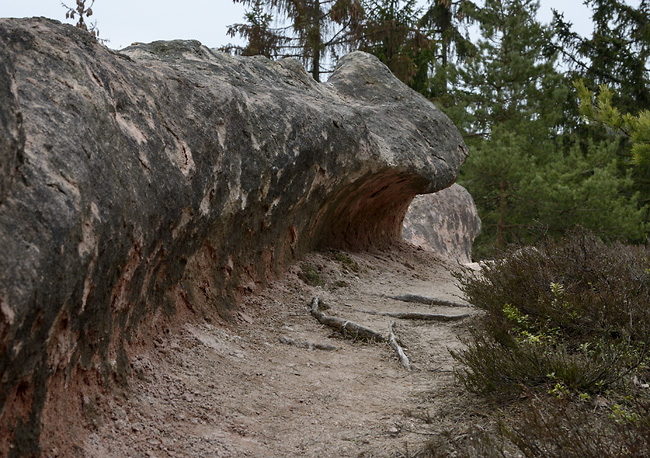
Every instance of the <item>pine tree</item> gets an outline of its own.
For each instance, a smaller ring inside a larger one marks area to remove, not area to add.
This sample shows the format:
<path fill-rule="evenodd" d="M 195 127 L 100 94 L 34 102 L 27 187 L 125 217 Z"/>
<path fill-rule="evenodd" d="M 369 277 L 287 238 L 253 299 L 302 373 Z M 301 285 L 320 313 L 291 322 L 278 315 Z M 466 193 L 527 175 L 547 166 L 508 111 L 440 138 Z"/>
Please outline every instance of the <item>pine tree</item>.
<path fill-rule="evenodd" d="M 601 85 L 598 96 L 594 99 L 594 93 L 587 88 L 583 80 L 574 83 L 580 99 L 580 113 L 588 120 L 615 130 L 621 133 L 631 141 L 632 162 L 636 165 L 642 167 L 650 167 L 650 110 L 644 109 L 635 116 L 629 113 L 623 114 L 613 103 L 614 91 L 606 85 Z"/>
<path fill-rule="evenodd" d="M 473 18 L 479 23 L 482 38 L 478 44 L 478 54 L 459 70 L 459 99 L 461 104 L 448 110 L 461 129 L 465 131 L 472 153 L 464 170 L 464 180 L 479 204 L 483 206 L 484 238 L 491 237 L 498 250 L 522 235 L 522 230 L 532 215 L 522 214 L 524 200 L 519 196 L 521 182 L 544 160 L 545 152 L 550 149 L 561 115 L 557 109 L 567 97 L 569 91 L 562 83 L 562 77 L 554 70 L 554 58 L 544 56 L 544 46 L 551 32 L 536 21 L 536 13 L 539 6 L 536 0 L 487 0 L 485 6 L 472 11 Z"/>
<path fill-rule="evenodd" d="M 252 8 L 247 15 L 248 25 L 235 25 L 230 28 L 232 32 L 248 38 L 247 52 L 259 52 L 287 57 L 301 58 L 316 81 L 320 81 L 322 72 L 327 72 L 326 63 L 337 58 L 340 52 L 349 48 L 358 35 L 355 30 L 360 24 L 364 13 L 360 0 L 232 0 Z M 281 22 L 288 21 L 289 27 L 269 28 L 273 12 Z M 266 44 L 266 47 L 259 48 L 256 42 Z"/>
<path fill-rule="evenodd" d="M 553 26 L 557 31 L 556 49 L 560 51 L 570 70 L 568 77 L 573 81 L 582 80 L 586 89 L 597 94 L 601 87 L 612 88 L 611 104 L 633 117 L 650 108 L 650 73 L 648 64 L 650 57 L 650 0 L 641 0 L 636 8 L 620 0 L 589 0 L 585 3 L 591 8 L 594 27 L 592 36 L 582 37 L 572 31 L 569 23 L 565 22 L 563 16 L 556 12 Z M 630 143 L 630 136 L 623 135 L 618 141 L 619 149 L 616 153 L 619 159 L 618 167 L 621 173 L 632 173 L 635 191 L 640 193 L 642 206 L 650 204 L 650 167 L 633 167 L 630 172 L 629 163 L 639 158 L 638 149 L 643 142 Z M 585 124 L 580 122 L 576 104 L 572 104 L 573 123 L 566 125 L 583 139 L 583 148 L 587 147 L 587 141 L 612 141 L 612 137 L 621 136 L 620 129 L 604 129 L 596 124 Z M 645 220 L 650 222 L 650 206 Z"/>

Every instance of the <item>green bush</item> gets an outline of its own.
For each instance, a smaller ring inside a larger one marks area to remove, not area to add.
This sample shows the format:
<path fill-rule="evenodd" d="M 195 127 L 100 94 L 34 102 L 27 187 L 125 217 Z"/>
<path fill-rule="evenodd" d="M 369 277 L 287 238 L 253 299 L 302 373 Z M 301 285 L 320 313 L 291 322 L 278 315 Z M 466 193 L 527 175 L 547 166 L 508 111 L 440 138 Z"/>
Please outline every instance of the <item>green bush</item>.
<path fill-rule="evenodd" d="M 616 243 L 607 245 L 591 234 L 580 232 L 560 242 L 549 242 L 538 248 L 522 249 L 488 265 L 480 273 L 464 272 L 458 277 L 469 302 L 484 311 L 479 326 L 473 329 L 464 350 L 453 353 L 454 358 L 463 364 L 457 374 L 470 391 L 485 394 L 515 396 L 525 387 L 564 387 L 568 392 L 593 394 L 619 388 L 624 390 L 635 375 L 639 379 L 648 379 L 648 345 L 650 341 L 650 265 L 647 247 L 634 247 Z"/>
<path fill-rule="evenodd" d="M 442 449 L 434 443 L 420 456 L 439 456 L 439 449 L 458 456 L 607 457 L 650 456 L 650 359 L 648 352 L 650 341 L 650 250 L 645 246 L 627 246 L 621 243 L 605 244 L 590 233 L 578 232 L 563 240 L 513 252 L 486 266 L 480 273 L 464 272 L 457 277 L 469 301 L 483 312 L 465 340 L 465 349 L 451 353 L 460 364 L 456 374 L 469 390 L 501 402 L 507 400 L 509 415 L 498 418 L 499 428 L 467 436 L 471 441 L 447 438 Z"/>

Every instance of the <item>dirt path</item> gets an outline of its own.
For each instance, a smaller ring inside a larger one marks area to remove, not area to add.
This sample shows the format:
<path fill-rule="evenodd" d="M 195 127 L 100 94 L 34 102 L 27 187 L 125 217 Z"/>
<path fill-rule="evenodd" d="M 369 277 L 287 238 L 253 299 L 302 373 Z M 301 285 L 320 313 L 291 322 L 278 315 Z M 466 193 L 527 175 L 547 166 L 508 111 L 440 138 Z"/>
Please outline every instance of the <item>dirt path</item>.
<path fill-rule="evenodd" d="M 83 442 L 83 454 L 89 457 L 232 457 L 239 456 L 262 457 L 298 456 L 311 457 L 405 457 L 422 447 L 430 435 L 452 427 L 468 415 L 457 400 L 465 394 L 452 375 L 453 360 L 447 349 L 461 346 L 456 337 L 467 325 L 467 321 L 444 323 L 397 320 L 396 329 L 413 367 L 411 373 L 405 370 L 389 345 L 348 340 L 317 322 L 308 312 L 311 298 L 318 295 L 330 308 L 325 313 L 349 319 L 387 334 L 392 318 L 353 311 L 357 309 L 380 311 L 411 311 L 452 314 L 473 313 L 470 307 L 440 307 L 394 300 L 387 297 L 409 293 L 461 302 L 448 265 L 431 254 L 405 245 L 388 252 L 349 254 L 338 252 L 312 254 L 259 294 L 247 298 L 239 325 L 226 327 L 206 323 L 190 324 L 157 340 L 155 347 L 134 359 L 129 397 L 113 399 L 109 417 Z M 303 264 L 317 271 L 323 286 L 309 286 L 299 278 Z M 336 350 L 312 349 L 287 343 L 292 341 L 332 345 Z"/>

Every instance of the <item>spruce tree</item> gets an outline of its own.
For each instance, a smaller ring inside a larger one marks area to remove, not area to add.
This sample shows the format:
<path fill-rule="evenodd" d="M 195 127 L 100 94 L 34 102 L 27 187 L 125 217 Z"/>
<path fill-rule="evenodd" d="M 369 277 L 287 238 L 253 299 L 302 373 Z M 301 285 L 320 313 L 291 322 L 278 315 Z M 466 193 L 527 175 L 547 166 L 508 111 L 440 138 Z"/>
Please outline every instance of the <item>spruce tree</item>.
<path fill-rule="evenodd" d="M 229 45 L 222 48 L 224 51 L 246 56 L 262 55 L 272 59 L 279 55 L 283 44 L 289 41 L 289 39 L 270 26 L 274 17 L 264 8 L 265 0 L 255 0 L 249 4 L 251 9 L 245 12 L 246 24 L 234 24 L 228 27 L 228 35 L 232 37 L 239 36 L 243 37 L 247 39 L 247 43 L 244 47 L 239 46 Z"/>
<path fill-rule="evenodd" d="M 419 23 L 421 12 L 417 0 L 364 0 L 365 19 L 364 24 L 360 32 L 359 43 L 360 49 L 373 54 L 386 64 L 395 76 L 407 84 L 412 84 L 416 75 L 424 68 L 426 72 L 426 63 L 433 57 L 432 48 L 433 44 L 426 32 L 420 28 Z"/>
<path fill-rule="evenodd" d="M 571 30 L 571 24 L 567 23 L 561 14 L 555 12 L 554 25 L 557 32 L 555 47 L 561 54 L 570 71 L 568 77 L 573 81 L 583 81 L 586 90 L 598 93 L 601 87 L 612 88 L 611 105 L 633 117 L 650 108 L 650 69 L 648 65 L 650 57 L 650 0 L 641 0 L 636 8 L 620 0 L 589 0 L 585 3 L 591 8 L 594 27 L 592 35 L 584 38 Z M 646 222 L 650 222 L 650 167 L 630 167 L 638 153 L 640 142 L 632 143 L 617 129 L 604 129 L 600 126 L 581 123 L 578 118 L 577 107 L 574 103 L 571 107 L 574 122 L 567 126 L 583 139 L 583 149 L 588 145 L 587 141 L 618 141 L 619 148 L 616 154 L 619 159 L 618 167 L 621 173 L 631 173 L 634 181 L 633 191 L 640 193 L 642 205 L 648 206 L 649 210 L 645 217 Z"/>
<path fill-rule="evenodd" d="M 616 91 L 615 103 L 624 111 L 634 114 L 643 109 L 650 109 L 650 75 L 648 69 L 648 60 L 650 56 L 650 0 L 641 0 L 638 7 L 633 7 L 620 0 L 588 0 L 584 3 L 591 8 L 594 29 L 590 37 L 583 37 L 571 30 L 571 24 L 566 22 L 562 14 L 555 12 L 553 25 L 557 33 L 555 48 L 562 54 L 565 64 L 571 69 L 573 79 L 583 79 L 588 89 L 595 90 L 603 83 Z"/>
<path fill-rule="evenodd" d="M 357 38 L 356 28 L 360 25 L 364 13 L 360 0 L 233 0 L 233 2 L 243 4 L 253 9 L 247 15 L 248 25 L 237 24 L 231 27 L 232 34 L 238 34 L 250 40 L 245 48 L 252 51 L 257 48 L 254 44 L 257 31 L 261 31 L 261 42 L 270 44 L 270 47 L 262 48 L 261 51 L 273 50 L 268 55 L 300 58 L 305 64 L 316 81 L 320 81 L 322 72 L 328 72 L 327 63 L 337 58 L 340 52 L 348 49 Z M 273 28 L 269 27 L 272 16 L 282 23 L 289 22 L 289 26 Z"/>
<path fill-rule="evenodd" d="M 553 139 L 562 115 L 556 108 L 562 105 L 568 94 L 562 78 L 554 69 L 554 57 L 544 55 L 544 47 L 549 38 L 550 30 L 535 19 L 539 3 L 535 0 L 487 0 L 484 7 L 472 10 L 473 19 L 480 25 L 481 36 L 476 56 L 468 61 L 458 72 L 457 98 L 462 103 L 448 110 L 461 129 L 465 131 L 471 154 L 464 170 L 463 180 L 475 197 L 483 215 L 483 239 L 489 238 L 498 249 L 523 236 L 523 231 L 535 214 L 524 207 L 531 206 L 520 194 L 521 186 L 545 160 L 546 152 L 553 148 Z"/>
<path fill-rule="evenodd" d="M 428 32 L 436 44 L 436 54 L 426 62 L 420 62 L 419 69 L 413 87 L 443 106 L 449 106 L 455 103 L 449 96 L 448 88 L 453 70 L 454 61 L 462 62 L 476 53 L 476 48 L 469 38 L 468 29 L 463 27 L 471 19 L 466 12 L 476 10 L 476 5 L 468 0 L 431 0 L 428 8 L 419 21 L 419 26 Z"/>

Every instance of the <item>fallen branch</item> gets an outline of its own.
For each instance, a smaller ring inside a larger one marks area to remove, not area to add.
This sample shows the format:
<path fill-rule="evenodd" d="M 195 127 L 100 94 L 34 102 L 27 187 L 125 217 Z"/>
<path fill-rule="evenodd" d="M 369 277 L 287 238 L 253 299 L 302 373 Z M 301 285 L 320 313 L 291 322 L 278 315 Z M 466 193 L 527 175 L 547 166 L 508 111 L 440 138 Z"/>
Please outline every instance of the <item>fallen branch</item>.
<path fill-rule="evenodd" d="M 466 313 L 457 315 L 434 314 L 415 312 L 384 312 L 356 309 L 350 309 L 352 311 L 374 315 L 386 316 L 400 319 L 411 320 L 439 321 L 444 322 L 461 320 L 470 317 L 471 315 Z"/>
<path fill-rule="evenodd" d="M 371 329 L 358 324 L 354 322 L 337 317 L 325 315 L 324 313 L 319 310 L 319 303 L 320 301 L 318 297 L 313 297 L 311 305 L 311 313 L 320 323 L 330 327 L 342 333 L 342 336 L 353 339 L 361 338 L 374 341 L 383 342 L 387 340 L 385 336 Z"/>
<path fill-rule="evenodd" d="M 311 350 L 315 349 L 327 351 L 334 351 L 339 349 L 337 347 L 329 344 L 316 343 L 304 341 L 305 342 L 299 342 L 289 338 L 281 336 L 278 340 L 283 344 L 295 346 Z"/>
<path fill-rule="evenodd" d="M 388 296 L 388 298 L 404 302 L 425 304 L 428 305 L 433 305 L 453 307 L 469 307 L 471 304 L 466 303 L 444 300 L 445 299 L 432 298 L 424 296 L 412 294 L 405 294 L 407 295 L 392 296 Z"/>
<path fill-rule="evenodd" d="M 401 363 L 404 368 L 408 371 L 412 370 L 411 369 L 409 360 L 404 351 L 397 341 L 393 328 L 396 322 L 392 321 L 389 327 L 389 341 L 391 346 L 397 353 L 399 357 Z"/>

